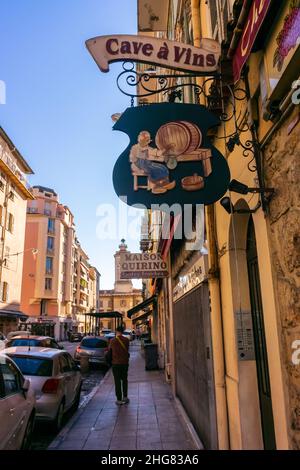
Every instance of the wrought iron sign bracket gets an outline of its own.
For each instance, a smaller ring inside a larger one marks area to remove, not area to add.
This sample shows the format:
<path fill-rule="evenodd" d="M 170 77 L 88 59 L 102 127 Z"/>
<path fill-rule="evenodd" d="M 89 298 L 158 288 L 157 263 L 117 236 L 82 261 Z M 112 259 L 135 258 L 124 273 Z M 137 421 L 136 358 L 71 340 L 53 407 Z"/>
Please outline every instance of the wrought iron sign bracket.
<path fill-rule="evenodd" d="M 140 70 L 133 62 L 125 61 L 122 65 L 122 70 L 117 77 L 117 87 L 122 93 L 130 98 L 132 108 L 137 98 L 140 105 L 146 105 L 154 101 L 146 99 L 155 96 L 160 96 L 157 102 L 184 102 L 184 89 L 192 90 L 195 104 L 204 103 L 210 111 L 218 115 L 223 131 L 222 135 L 217 135 L 214 139 L 220 139 L 225 141 L 228 154 L 238 147 L 242 156 L 249 159 L 247 166 L 250 172 L 258 174 L 259 186 L 264 189 L 261 161 L 261 152 L 259 143 L 248 109 L 238 104 L 244 101 L 248 101 L 250 97 L 248 79 L 246 70 L 241 86 L 241 81 L 237 84 L 229 83 L 225 76 L 218 72 L 180 73 L 174 69 L 170 73 L 160 74 L 156 73 L 156 69 L 150 67 L 146 70 Z M 262 209 L 266 212 L 269 199 L 262 192 L 260 196 Z M 226 123 L 233 123 L 233 130 L 227 134 Z M 203 79 L 200 83 L 199 78 Z"/>

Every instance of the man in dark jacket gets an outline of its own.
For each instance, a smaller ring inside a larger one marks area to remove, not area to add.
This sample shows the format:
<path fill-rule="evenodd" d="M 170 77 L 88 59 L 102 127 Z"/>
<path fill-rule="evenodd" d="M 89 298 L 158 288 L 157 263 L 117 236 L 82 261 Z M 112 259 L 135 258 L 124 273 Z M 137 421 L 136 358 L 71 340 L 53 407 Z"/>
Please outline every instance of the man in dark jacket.
<path fill-rule="evenodd" d="M 127 375 L 128 377 L 129 354 L 129 339 L 122 335 L 124 328 L 120 325 L 116 330 L 116 338 L 110 341 L 110 345 L 109 347 L 112 351 L 112 369 L 114 377 L 115 385 L 115 391 L 117 399 L 116 404 L 119 405 L 130 403 L 127 395 L 128 391 L 128 382 Z"/>

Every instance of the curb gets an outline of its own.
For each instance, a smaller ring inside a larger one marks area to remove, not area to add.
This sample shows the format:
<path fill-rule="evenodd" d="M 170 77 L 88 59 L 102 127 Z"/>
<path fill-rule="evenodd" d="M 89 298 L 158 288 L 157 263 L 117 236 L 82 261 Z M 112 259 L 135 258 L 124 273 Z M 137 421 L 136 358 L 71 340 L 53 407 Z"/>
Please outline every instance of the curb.
<path fill-rule="evenodd" d="M 196 449 L 197 450 L 205 450 L 205 449 L 193 425 L 184 408 L 178 397 L 175 397 L 174 400 L 176 408 L 181 419 L 184 425 L 185 425 L 189 432 Z"/>
<path fill-rule="evenodd" d="M 72 416 L 68 422 L 50 444 L 46 450 L 55 450 L 57 447 L 64 439 L 73 426 L 83 413 L 86 407 L 94 397 L 103 384 L 104 384 L 108 381 L 112 374 L 112 369 L 110 368 L 107 372 L 104 377 L 99 384 L 94 387 L 88 396 L 88 398 L 79 408 L 76 413 Z"/>

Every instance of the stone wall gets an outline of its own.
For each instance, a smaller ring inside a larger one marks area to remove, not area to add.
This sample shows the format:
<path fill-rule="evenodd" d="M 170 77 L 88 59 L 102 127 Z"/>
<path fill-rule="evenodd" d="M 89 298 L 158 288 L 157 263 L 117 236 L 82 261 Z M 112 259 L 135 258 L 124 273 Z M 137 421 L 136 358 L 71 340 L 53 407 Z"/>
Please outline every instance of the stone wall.
<path fill-rule="evenodd" d="M 288 126 L 295 119 L 298 108 L 275 133 L 265 150 L 265 166 L 266 186 L 275 188 L 275 194 L 270 203 L 270 243 L 274 268 L 274 276 L 281 326 L 282 338 L 282 362 L 284 367 L 287 390 L 287 403 L 290 419 L 289 428 L 291 448 L 300 450 L 300 364 L 293 364 L 292 357 L 295 351 L 292 347 L 293 342 L 300 339 L 300 140 L 299 136 L 300 128 L 300 122 L 288 136 Z M 300 352 L 297 357 L 300 359 Z"/>

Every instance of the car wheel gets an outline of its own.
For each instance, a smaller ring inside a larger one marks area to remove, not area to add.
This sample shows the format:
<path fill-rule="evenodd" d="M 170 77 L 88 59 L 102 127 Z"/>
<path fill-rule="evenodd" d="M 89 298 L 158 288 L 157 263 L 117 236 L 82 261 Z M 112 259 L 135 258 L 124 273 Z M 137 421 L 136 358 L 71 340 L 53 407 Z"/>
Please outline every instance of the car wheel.
<path fill-rule="evenodd" d="M 73 410 L 76 411 L 78 409 L 80 402 L 81 386 L 83 385 L 80 385 L 78 390 L 76 396 L 73 406 Z"/>
<path fill-rule="evenodd" d="M 21 448 L 23 450 L 29 450 L 31 447 L 33 430 L 34 426 L 34 415 L 33 413 L 30 417 L 28 422 L 26 428 Z"/>
<path fill-rule="evenodd" d="M 59 406 L 54 424 L 55 430 L 58 431 L 61 429 L 63 421 L 64 416 L 65 406 L 64 401 L 62 401 Z"/>

